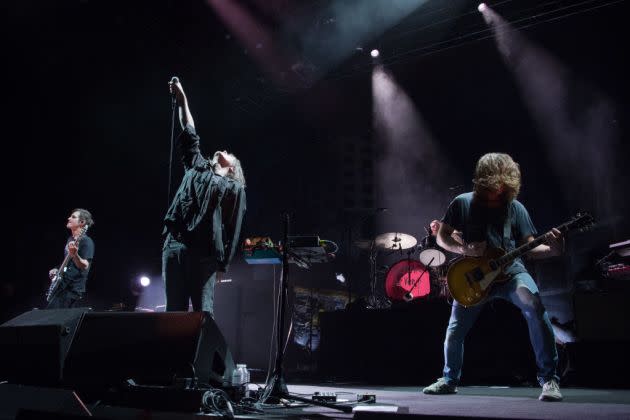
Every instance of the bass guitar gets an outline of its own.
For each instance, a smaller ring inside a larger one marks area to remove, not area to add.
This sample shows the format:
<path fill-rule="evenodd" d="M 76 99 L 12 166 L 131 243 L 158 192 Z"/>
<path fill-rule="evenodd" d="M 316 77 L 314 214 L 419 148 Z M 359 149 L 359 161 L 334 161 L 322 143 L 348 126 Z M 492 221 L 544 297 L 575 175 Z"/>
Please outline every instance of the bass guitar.
<path fill-rule="evenodd" d="M 64 275 L 67 270 L 67 266 L 70 261 L 71 257 L 69 251 L 65 257 L 62 263 L 55 274 L 51 281 L 51 283 L 46 293 L 46 301 L 51 302 L 58 291 L 62 290 L 65 286 L 64 281 Z M 74 240 L 75 244 L 78 246 L 81 240 L 87 232 L 88 226 L 86 225 L 82 227 L 78 235 Z"/>
<path fill-rule="evenodd" d="M 488 248 L 482 257 L 462 257 L 452 264 L 447 273 L 447 283 L 450 293 L 457 302 L 466 307 L 477 305 L 485 300 L 493 286 L 498 283 L 504 282 L 510 278 L 503 271 L 511 262 L 547 241 L 550 233 L 546 233 L 523 245 L 511 251 L 507 252 L 500 248 Z M 570 220 L 555 228 L 564 233 L 573 229 L 587 230 L 593 223 L 592 215 L 579 213 Z"/>

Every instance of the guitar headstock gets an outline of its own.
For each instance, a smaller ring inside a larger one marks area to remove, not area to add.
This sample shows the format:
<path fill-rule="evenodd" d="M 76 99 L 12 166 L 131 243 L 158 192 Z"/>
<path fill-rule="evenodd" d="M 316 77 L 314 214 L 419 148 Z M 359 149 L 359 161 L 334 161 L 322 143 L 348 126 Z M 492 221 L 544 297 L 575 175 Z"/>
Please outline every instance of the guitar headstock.
<path fill-rule="evenodd" d="M 77 242 L 82 239 L 85 234 L 86 234 L 88 229 L 88 225 L 86 223 L 80 230 L 79 234 L 75 240 Z"/>
<path fill-rule="evenodd" d="M 578 213 L 574 216 L 565 224 L 567 230 L 575 229 L 581 232 L 585 232 L 593 228 L 596 223 L 592 215 L 586 212 L 584 213 Z"/>

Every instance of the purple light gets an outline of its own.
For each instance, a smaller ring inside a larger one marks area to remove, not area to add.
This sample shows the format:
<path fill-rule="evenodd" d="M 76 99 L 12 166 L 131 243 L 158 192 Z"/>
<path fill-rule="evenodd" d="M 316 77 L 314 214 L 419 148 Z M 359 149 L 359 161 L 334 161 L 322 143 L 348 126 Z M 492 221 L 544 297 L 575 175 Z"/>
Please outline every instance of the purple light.
<path fill-rule="evenodd" d="M 478 6 L 478 11 L 482 13 L 487 10 L 487 5 L 484 3 L 480 3 Z"/>
<path fill-rule="evenodd" d="M 151 281 L 147 276 L 141 276 L 139 280 L 141 286 L 146 287 L 147 287 L 150 285 Z"/>
<path fill-rule="evenodd" d="M 370 54 L 371 56 L 371 57 L 375 58 L 379 57 L 380 53 L 378 49 L 373 49 Z"/>

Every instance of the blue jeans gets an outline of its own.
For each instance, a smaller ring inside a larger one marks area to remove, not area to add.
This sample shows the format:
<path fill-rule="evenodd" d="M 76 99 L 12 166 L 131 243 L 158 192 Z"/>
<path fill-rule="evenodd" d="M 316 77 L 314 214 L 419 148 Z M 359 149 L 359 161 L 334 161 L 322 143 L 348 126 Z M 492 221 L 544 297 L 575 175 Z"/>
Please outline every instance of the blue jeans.
<path fill-rule="evenodd" d="M 206 311 L 213 315 L 214 288 L 216 281 L 216 273 L 217 265 L 215 259 L 198 249 L 176 240 L 169 234 L 165 241 L 162 254 L 162 274 L 165 285 L 167 311 L 188 311 L 190 300 L 194 311 Z"/>
<path fill-rule="evenodd" d="M 560 380 L 556 373 L 558 357 L 553 330 L 547 313 L 540 299 L 537 286 L 529 273 L 524 272 L 514 275 L 508 282 L 496 286 L 490 293 L 489 299 L 500 298 L 510 301 L 520 309 L 526 320 L 528 326 L 530 339 L 535 355 L 538 370 L 537 375 L 540 385 L 551 379 Z M 448 384 L 457 384 L 460 378 L 463 361 L 465 337 L 477 318 L 484 304 L 469 307 L 465 307 L 454 301 L 444 344 L 445 365 L 443 375 Z"/>

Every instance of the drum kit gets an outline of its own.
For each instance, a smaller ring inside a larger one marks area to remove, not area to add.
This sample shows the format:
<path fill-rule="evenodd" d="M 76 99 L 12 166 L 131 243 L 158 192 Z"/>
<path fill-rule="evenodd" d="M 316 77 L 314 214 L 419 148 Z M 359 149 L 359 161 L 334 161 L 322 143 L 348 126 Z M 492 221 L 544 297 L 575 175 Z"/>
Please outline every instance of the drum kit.
<path fill-rule="evenodd" d="M 414 236 L 400 232 L 391 232 L 381 234 L 372 239 L 363 239 L 355 241 L 354 245 L 361 249 L 369 251 L 370 267 L 370 295 L 367 300 L 370 304 L 370 307 L 379 308 L 386 306 L 379 297 L 380 290 L 377 290 L 377 280 L 376 259 L 378 254 L 390 255 L 394 253 L 399 253 L 406 256 L 387 268 L 384 281 L 384 290 L 388 299 L 392 301 L 403 301 L 408 302 L 419 298 L 432 296 L 449 297 L 446 282 L 447 260 L 446 254 L 437 244 L 431 230 L 427 229 L 427 235 L 419 243 Z"/>

